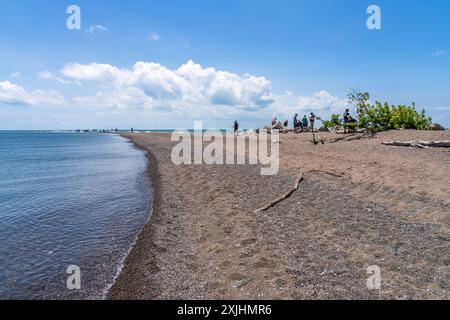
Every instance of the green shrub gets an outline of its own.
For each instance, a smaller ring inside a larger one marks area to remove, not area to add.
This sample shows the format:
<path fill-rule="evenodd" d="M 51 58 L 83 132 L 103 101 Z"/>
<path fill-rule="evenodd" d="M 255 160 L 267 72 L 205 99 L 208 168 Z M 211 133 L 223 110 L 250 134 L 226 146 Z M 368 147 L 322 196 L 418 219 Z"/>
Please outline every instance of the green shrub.
<path fill-rule="evenodd" d="M 327 120 L 323 121 L 323 125 L 326 129 L 327 128 L 338 126 L 341 126 L 342 124 L 341 119 L 340 121 L 340 116 L 338 114 L 334 114 L 331 116 L 331 120 Z"/>
<path fill-rule="evenodd" d="M 413 106 L 400 105 L 396 107 L 394 105 L 392 108 L 392 113 L 390 125 L 390 129 L 407 129 L 430 130 L 432 123 L 432 118 L 425 115 L 425 109 L 420 113 L 418 113 L 415 107 L 415 103 Z"/>
<path fill-rule="evenodd" d="M 349 94 L 348 98 L 350 102 L 355 104 L 358 116 L 358 127 L 365 128 L 370 131 L 375 132 L 393 129 L 407 129 L 430 130 L 432 123 L 432 119 L 426 115 L 423 109 L 421 113 L 417 112 L 414 102 L 411 106 L 402 105 L 396 106 L 391 106 L 386 102 L 383 104 L 377 101 L 373 106 L 369 101 L 370 97 L 369 93 L 365 92 L 354 91 Z"/>

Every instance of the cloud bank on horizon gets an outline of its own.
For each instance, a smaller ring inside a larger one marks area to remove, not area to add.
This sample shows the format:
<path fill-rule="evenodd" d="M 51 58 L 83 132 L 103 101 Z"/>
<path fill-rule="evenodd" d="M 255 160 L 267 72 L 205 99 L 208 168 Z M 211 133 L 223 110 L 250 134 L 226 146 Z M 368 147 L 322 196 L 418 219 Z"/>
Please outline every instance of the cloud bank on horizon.
<path fill-rule="evenodd" d="M 115 65 L 95 63 L 85 64 L 71 63 L 64 66 L 57 75 L 48 71 L 37 73 L 40 80 L 52 80 L 64 85 L 78 85 L 77 92 L 83 92 L 83 86 L 95 90 L 95 94 L 87 95 L 79 94 L 72 96 L 64 96 L 57 91 L 29 90 L 8 81 L 0 82 L 0 103 L 18 105 L 18 104 L 39 106 L 44 105 L 91 108 L 102 108 L 103 113 L 112 112 L 116 113 L 139 112 L 157 112 L 192 119 L 227 119 L 243 117 L 269 118 L 275 115 L 291 115 L 310 110 L 327 113 L 340 110 L 346 106 L 346 100 L 332 95 L 324 90 L 318 91 L 309 96 L 299 96 L 289 91 L 279 94 L 273 92 L 271 80 L 249 74 L 241 75 L 227 71 L 222 71 L 212 67 L 205 67 L 190 60 L 178 68 L 173 70 L 158 63 L 138 61 L 130 68 L 120 68 Z"/>

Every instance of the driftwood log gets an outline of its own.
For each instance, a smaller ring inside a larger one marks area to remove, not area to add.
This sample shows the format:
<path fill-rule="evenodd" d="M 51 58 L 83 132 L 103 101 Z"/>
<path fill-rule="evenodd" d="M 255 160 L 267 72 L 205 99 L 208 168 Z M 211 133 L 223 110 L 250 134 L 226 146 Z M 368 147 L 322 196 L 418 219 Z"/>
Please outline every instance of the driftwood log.
<path fill-rule="evenodd" d="M 304 180 L 305 175 L 309 173 L 323 173 L 336 177 L 343 177 L 343 175 L 338 174 L 331 172 L 319 170 L 311 170 L 300 174 L 296 180 L 295 183 L 294 187 L 284 194 L 278 198 L 270 202 L 270 203 L 263 207 L 254 211 L 255 214 L 266 211 L 286 199 L 290 197 L 293 193 L 299 189 L 300 185 Z"/>
<path fill-rule="evenodd" d="M 405 142 L 398 141 L 382 142 L 383 145 L 392 146 L 410 147 L 423 148 L 435 147 L 444 148 L 450 148 L 450 140 L 445 140 L 447 141 L 403 141 Z"/>

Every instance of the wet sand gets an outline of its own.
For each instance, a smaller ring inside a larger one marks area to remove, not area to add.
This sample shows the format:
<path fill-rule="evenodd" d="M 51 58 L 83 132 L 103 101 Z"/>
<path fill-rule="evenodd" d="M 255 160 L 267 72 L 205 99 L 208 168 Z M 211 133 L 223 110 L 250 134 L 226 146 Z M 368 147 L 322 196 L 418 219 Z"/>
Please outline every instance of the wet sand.
<path fill-rule="evenodd" d="M 405 130 L 380 133 L 375 138 L 311 145 L 311 134 L 282 135 L 280 141 L 280 172 L 275 176 L 260 176 L 260 166 L 244 165 L 174 165 L 171 160 L 172 143 L 168 134 L 142 133 L 127 135 L 139 146 L 149 151 L 149 175 L 155 189 L 153 215 L 141 233 L 135 246 L 126 260 L 123 271 L 109 293 L 108 299 L 449 299 L 450 151 L 442 148 L 421 149 L 383 146 L 380 141 L 399 140 L 450 140 L 450 132 L 422 132 Z M 299 174 L 312 170 L 328 171 L 343 177 L 317 172 L 307 173 L 299 189 L 287 199 L 267 211 L 255 214 L 255 210 L 267 204 L 292 188 Z M 382 281 L 382 290 L 367 290 L 367 266 L 380 266 Z M 319 134 L 329 142 L 336 137 L 330 134 Z"/>

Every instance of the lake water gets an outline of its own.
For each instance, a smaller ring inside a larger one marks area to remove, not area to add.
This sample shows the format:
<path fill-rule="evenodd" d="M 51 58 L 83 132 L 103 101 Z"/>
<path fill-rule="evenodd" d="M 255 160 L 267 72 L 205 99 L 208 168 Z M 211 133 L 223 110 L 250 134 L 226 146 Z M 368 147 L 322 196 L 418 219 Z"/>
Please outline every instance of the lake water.
<path fill-rule="evenodd" d="M 123 261 L 150 215 L 152 192 L 146 176 L 147 160 L 144 152 L 122 137 L 112 134 L 48 132 L 0 132 L 0 299 L 102 299 L 117 275 Z M 81 290 L 71 290 L 67 289 L 67 268 L 71 265 L 77 265 L 81 271 Z"/>

